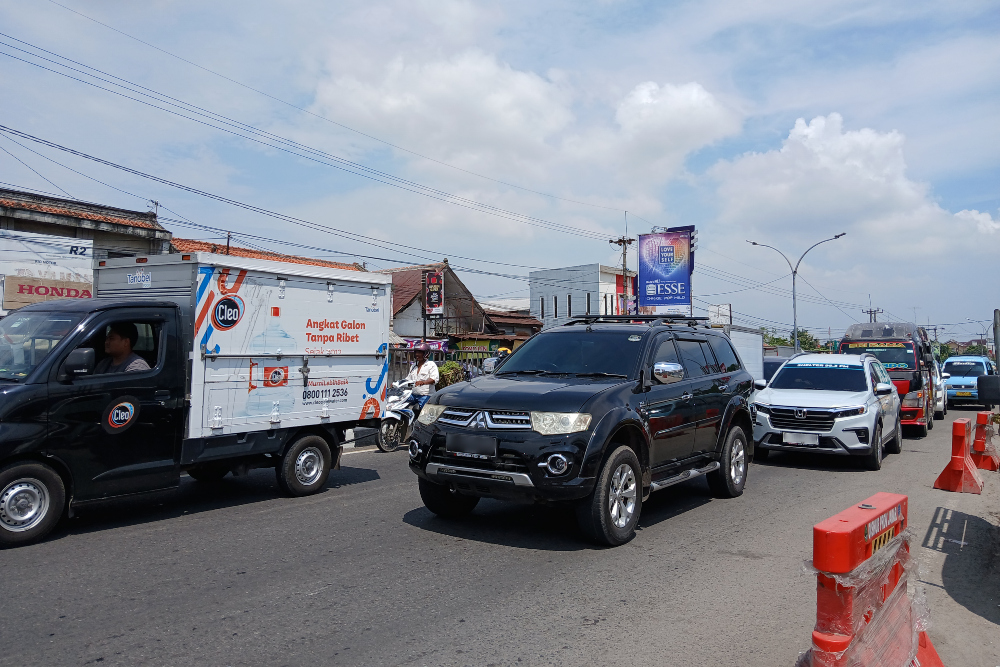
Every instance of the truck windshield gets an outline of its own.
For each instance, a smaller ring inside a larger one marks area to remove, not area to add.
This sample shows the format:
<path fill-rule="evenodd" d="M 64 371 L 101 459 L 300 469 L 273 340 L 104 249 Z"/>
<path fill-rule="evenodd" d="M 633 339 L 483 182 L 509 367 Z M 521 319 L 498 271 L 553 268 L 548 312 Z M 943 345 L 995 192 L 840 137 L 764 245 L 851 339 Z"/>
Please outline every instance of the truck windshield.
<path fill-rule="evenodd" d="M 859 342 L 841 343 L 840 353 L 844 354 L 857 354 L 870 353 L 876 356 L 886 369 L 890 371 L 897 370 L 917 370 L 914 348 L 912 342 L 890 341 L 863 341 Z"/>
<path fill-rule="evenodd" d="M 586 331 L 581 327 L 581 331 L 563 332 L 539 335 L 530 339 L 514 352 L 497 371 L 498 376 L 520 373 L 541 375 L 546 374 L 607 375 L 627 378 L 632 373 L 643 346 L 641 336 L 619 331 Z"/>
<path fill-rule="evenodd" d="M 776 389 L 800 389 L 853 392 L 863 392 L 867 390 L 865 374 L 862 366 L 822 364 L 805 364 L 791 365 L 787 364 L 776 374 L 769 387 Z"/>
<path fill-rule="evenodd" d="M 977 377 L 986 375 L 984 363 L 975 361 L 947 360 L 942 371 L 948 373 L 953 377 Z"/>
<path fill-rule="evenodd" d="M 0 380 L 22 382 L 56 345 L 66 336 L 81 319 L 81 315 L 34 311 L 21 314 L 15 312 L 0 320 Z"/>

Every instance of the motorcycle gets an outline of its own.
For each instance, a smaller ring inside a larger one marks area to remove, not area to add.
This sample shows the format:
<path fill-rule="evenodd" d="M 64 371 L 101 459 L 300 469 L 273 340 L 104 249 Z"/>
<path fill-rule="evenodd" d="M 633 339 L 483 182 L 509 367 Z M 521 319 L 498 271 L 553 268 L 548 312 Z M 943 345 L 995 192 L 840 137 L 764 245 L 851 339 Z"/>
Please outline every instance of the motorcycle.
<path fill-rule="evenodd" d="M 378 436 L 377 447 L 384 452 L 391 452 L 397 450 L 404 444 L 412 429 L 412 425 L 418 414 L 417 399 L 413 394 L 414 380 L 403 380 L 392 384 L 392 390 L 387 397 L 384 416 L 381 421 Z"/>

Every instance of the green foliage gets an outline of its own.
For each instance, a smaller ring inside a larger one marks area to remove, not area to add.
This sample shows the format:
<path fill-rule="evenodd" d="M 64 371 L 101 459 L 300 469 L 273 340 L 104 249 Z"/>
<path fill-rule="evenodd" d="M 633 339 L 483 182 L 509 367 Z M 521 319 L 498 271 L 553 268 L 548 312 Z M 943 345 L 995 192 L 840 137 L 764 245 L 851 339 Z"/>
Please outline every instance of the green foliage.
<path fill-rule="evenodd" d="M 761 327 L 764 343 L 773 346 L 793 346 L 794 344 L 790 337 L 788 338 L 781 337 L 776 329 L 772 328 Z M 798 331 L 800 349 L 805 350 L 828 349 L 828 346 L 822 345 L 808 330 L 800 329 Z"/>
<path fill-rule="evenodd" d="M 978 344 L 972 345 L 967 348 L 964 353 L 966 355 L 972 355 L 993 356 L 988 354 L 988 350 L 986 346 Z"/>
<path fill-rule="evenodd" d="M 464 372 L 461 365 L 455 361 L 447 361 L 439 367 L 439 373 L 440 379 L 436 386 L 439 389 L 464 380 Z"/>

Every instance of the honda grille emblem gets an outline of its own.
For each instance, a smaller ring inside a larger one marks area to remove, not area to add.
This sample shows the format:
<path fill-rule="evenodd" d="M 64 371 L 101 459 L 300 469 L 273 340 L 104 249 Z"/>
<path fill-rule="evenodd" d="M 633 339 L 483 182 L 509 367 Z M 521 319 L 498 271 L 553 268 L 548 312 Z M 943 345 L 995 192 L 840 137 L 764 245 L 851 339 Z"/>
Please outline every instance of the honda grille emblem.
<path fill-rule="evenodd" d="M 475 417 L 473 427 L 476 428 L 481 428 L 483 429 L 487 428 L 484 412 L 478 412 Z"/>
<path fill-rule="evenodd" d="M 807 414 L 806 410 L 802 409 L 795 409 L 795 417 L 798 419 L 805 419 L 807 415 Z"/>

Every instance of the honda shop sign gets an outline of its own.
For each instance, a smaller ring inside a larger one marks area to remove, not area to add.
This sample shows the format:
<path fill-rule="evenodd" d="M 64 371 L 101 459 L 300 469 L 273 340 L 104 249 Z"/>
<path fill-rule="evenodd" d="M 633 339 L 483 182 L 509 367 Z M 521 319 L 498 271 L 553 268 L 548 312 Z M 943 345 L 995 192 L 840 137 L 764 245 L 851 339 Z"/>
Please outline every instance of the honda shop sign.
<path fill-rule="evenodd" d="M 638 260 L 638 293 L 640 306 L 691 306 L 691 274 L 693 269 L 692 239 L 695 232 L 694 226 L 672 228 L 666 232 L 643 235 L 639 235 Z"/>

